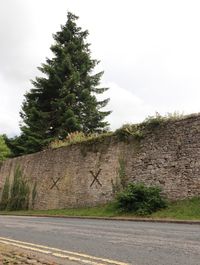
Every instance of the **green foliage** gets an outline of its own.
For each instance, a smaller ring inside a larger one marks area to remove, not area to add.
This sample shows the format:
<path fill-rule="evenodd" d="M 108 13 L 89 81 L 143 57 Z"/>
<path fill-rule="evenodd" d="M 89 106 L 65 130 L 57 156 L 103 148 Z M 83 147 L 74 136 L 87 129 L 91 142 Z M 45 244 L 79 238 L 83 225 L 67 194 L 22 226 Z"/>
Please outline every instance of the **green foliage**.
<path fill-rule="evenodd" d="M 165 115 L 166 119 L 171 121 L 175 121 L 185 118 L 183 117 L 187 117 L 189 116 L 184 116 L 184 114 L 177 111 L 176 111 L 172 113 L 167 113 L 167 115 Z"/>
<path fill-rule="evenodd" d="M 12 214 L 17 215 L 26 215 L 56 216 L 71 216 L 78 217 L 76 216 L 105 217 L 120 217 L 131 218 L 136 216 L 134 212 L 123 212 L 118 210 L 116 202 L 112 202 L 102 206 L 90 207 L 78 208 L 62 209 L 44 210 L 40 210 L 18 211 L 12 212 Z M 200 200 L 199 196 L 194 198 L 181 200 L 174 202 L 168 203 L 167 207 L 155 212 L 148 216 L 152 219 L 172 219 L 177 220 L 175 219 L 182 220 L 200 220 Z M 10 211 L 1 211 L 1 215 L 6 214 L 10 215 Z"/>
<path fill-rule="evenodd" d="M 137 215 L 147 215 L 165 207 L 166 207 L 166 201 L 161 197 L 160 192 L 161 192 L 160 188 L 156 187 L 148 187 L 141 183 L 139 184 L 130 183 L 122 192 L 118 194 L 117 198 L 117 202 L 118 208 L 122 211 L 127 212 L 131 212 Z"/>
<path fill-rule="evenodd" d="M 56 139 L 49 144 L 49 147 L 53 149 L 54 148 L 58 148 L 63 146 L 67 146 L 79 143 L 90 142 L 97 141 L 97 142 L 103 139 L 107 136 L 109 136 L 113 133 L 106 132 L 108 133 L 103 133 L 99 134 L 93 133 L 86 134 L 82 132 L 80 132 L 76 131 L 78 132 L 69 133 L 67 137 L 66 138 L 61 140 L 57 139 Z"/>
<path fill-rule="evenodd" d="M 121 128 L 117 129 L 114 133 L 114 135 L 118 136 L 120 140 L 125 141 L 130 141 L 131 138 L 139 141 L 145 138 L 145 133 L 148 131 L 160 126 L 161 125 L 165 123 L 170 121 L 174 121 L 182 119 L 184 117 L 183 114 L 177 113 L 179 112 L 169 113 L 164 116 L 161 116 L 157 111 L 156 114 L 153 116 L 148 116 L 142 123 L 136 124 L 124 124 Z"/>
<path fill-rule="evenodd" d="M 157 112 L 156 113 L 154 116 L 149 116 L 143 121 L 143 125 L 146 127 L 155 127 L 161 125 L 166 119 L 166 117 L 162 116 Z"/>
<path fill-rule="evenodd" d="M 7 177 L 4 185 L 1 199 L 0 206 L 0 210 L 3 210 L 7 209 L 7 206 L 9 202 L 9 191 L 10 189 L 9 178 Z"/>
<path fill-rule="evenodd" d="M 142 128 L 140 124 L 126 124 L 124 125 L 120 128 L 116 130 L 114 134 L 118 136 L 120 140 L 127 140 L 131 137 L 130 136 L 134 138 L 135 139 L 140 140 L 144 138 L 143 128 Z"/>
<path fill-rule="evenodd" d="M 7 207 L 5 207 L 9 210 L 24 210 L 28 209 L 29 203 L 29 188 L 27 183 L 25 179 L 24 178 L 23 179 L 22 172 L 19 166 L 17 166 L 15 170 L 13 182 L 10 191 L 10 195 Z"/>
<path fill-rule="evenodd" d="M 167 114 L 163 116 L 161 115 L 157 112 L 156 113 L 154 116 L 149 116 L 145 119 L 141 125 L 142 125 L 147 128 L 148 127 L 152 128 L 155 127 L 156 127 L 164 123 L 164 122 L 180 120 L 181 119 L 184 117 L 183 114 L 182 114 L 178 112 L 171 113 L 167 113 Z"/>
<path fill-rule="evenodd" d="M 118 193 L 126 187 L 127 178 L 126 171 L 125 167 L 126 165 L 125 161 L 123 157 L 121 157 L 118 159 L 119 165 L 117 173 L 117 177 L 115 183 L 114 183 L 112 179 L 111 181 L 113 194 L 117 194 Z"/>
<path fill-rule="evenodd" d="M 188 198 L 186 199 L 173 202 L 170 203 L 166 209 L 161 210 L 157 212 L 152 215 L 153 218 L 163 218 L 185 220 L 200 220 L 200 197 L 195 197 L 191 198 Z"/>
<path fill-rule="evenodd" d="M 97 206 L 91 207 L 71 208 L 65 209 L 61 209 L 41 210 L 36 210 L 20 211 L 16 211 L 11 213 L 14 215 L 26 215 L 49 216 L 77 216 L 82 216 L 95 217 L 93 216 L 100 217 L 111 217 L 118 216 L 119 214 L 116 208 L 116 204 L 112 202 L 111 202 L 104 205 Z M 1 214 L 6 214 L 10 215 L 10 211 L 2 211 Z"/>
<path fill-rule="evenodd" d="M 83 142 L 94 137 L 96 137 L 96 135 L 94 134 L 85 135 L 83 132 L 81 132 L 75 131 L 77 132 L 70 133 L 63 139 L 62 140 L 56 139 L 49 144 L 49 147 L 52 148 L 58 148 L 63 146 L 67 146 L 73 144 Z"/>
<path fill-rule="evenodd" d="M 126 184 L 126 180 L 127 178 L 125 168 L 125 160 L 123 158 L 119 158 L 119 166 L 118 173 L 120 180 L 121 187 L 124 189 Z"/>
<path fill-rule="evenodd" d="M 26 140 L 27 139 L 23 136 L 25 135 L 17 136 L 12 138 L 8 138 L 5 134 L 4 137 L 5 142 L 10 150 L 10 154 L 9 157 L 15 157 L 21 155 L 25 153 L 26 149 L 24 146 L 24 144 Z"/>
<path fill-rule="evenodd" d="M 44 77 L 38 77 L 32 82 L 33 88 L 25 96 L 25 100 L 22 106 L 21 116 L 23 123 L 21 127 L 22 133 L 18 139 L 15 139 L 18 146 L 17 152 L 21 154 L 26 153 L 30 153 L 42 150 L 44 146 L 48 146 L 48 144 L 56 139 L 65 139 L 69 133 L 80 131 L 84 133 L 98 133 L 106 130 L 108 123 L 104 121 L 105 117 L 110 114 L 110 111 L 102 111 L 101 109 L 107 105 L 108 99 L 97 101 L 96 94 L 102 94 L 108 88 L 99 88 L 100 80 L 102 76 L 103 72 L 94 74 L 95 67 L 99 62 L 91 58 L 91 53 L 89 44 L 85 42 L 88 35 L 88 31 L 84 31 L 76 25 L 76 20 L 79 18 L 69 12 L 67 16 L 67 21 L 65 25 L 61 26 L 61 30 L 54 35 L 55 44 L 51 46 L 51 50 L 54 55 L 52 59 L 46 59 L 46 62 L 39 69 L 42 73 Z M 21 144 L 21 151 L 19 148 Z"/>
<path fill-rule="evenodd" d="M 10 151 L 6 143 L 3 135 L 0 135 L 0 162 L 4 160 L 10 155 Z"/>

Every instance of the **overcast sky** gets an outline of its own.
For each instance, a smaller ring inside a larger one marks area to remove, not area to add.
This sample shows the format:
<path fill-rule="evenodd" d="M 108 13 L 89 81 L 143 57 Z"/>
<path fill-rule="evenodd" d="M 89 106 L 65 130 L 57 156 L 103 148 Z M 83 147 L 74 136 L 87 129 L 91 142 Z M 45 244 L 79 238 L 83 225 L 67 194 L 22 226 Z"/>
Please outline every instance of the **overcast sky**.
<path fill-rule="evenodd" d="M 149 115 L 153 115 L 156 111 L 162 114 L 177 111 L 186 113 L 200 112 L 200 0 L 149 0 L 99 0 L 1 0 L 0 15 L 0 132 L 13 136 L 19 133 L 19 113 L 24 93 L 32 87 L 30 81 L 40 74 L 37 69 L 51 54 L 49 49 L 53 41 L 52 34 L 60 29 L 60 25 L 65 23 L 67 11 L 73 12 L 80 17 L 78 24 L 84 29 L 88 29 L 90 34 L 87 41 L 91 43 L 92 57 L 101 61 L 99 68 L 105 71 L 102 83 L 110 88 L 104 97 L 110 97 L 109 109 L 114 111 L 108 119 L 113 130 L 125 123 L 132 123 L 141 121 Z"/>

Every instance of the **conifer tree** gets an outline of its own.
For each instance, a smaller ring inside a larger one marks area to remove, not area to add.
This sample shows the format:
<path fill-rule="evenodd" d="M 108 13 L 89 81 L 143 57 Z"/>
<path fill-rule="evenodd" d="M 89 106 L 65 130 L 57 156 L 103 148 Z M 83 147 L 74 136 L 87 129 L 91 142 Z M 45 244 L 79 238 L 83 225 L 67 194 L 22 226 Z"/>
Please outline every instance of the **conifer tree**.
<path fill-rule="evenodd" d="M 88 31 L 83 31 L 76 23 L 78 17 L 68 12 L 66 25 L 62 26 L 60 31 L 53 35 L 55 42 L 50 48 L 53 54 L 53 59 L 47 58 L 45 63 L 38 69 L 43 73 L 43 77 L 38 77 L 32 82 L 33 88 L 25 95 L 25 99 L 22 106 L 21 117 L 23 121 L 21 128 L 22 133 L 21 137 L 23 144 L 23 149 L 25 153 L 29 153 L 41 150 L 46 145 L 55 138 L 65 138 L 70 133 L 76 131 L 81 131 L 85 133 L 95 132 L 99 133 L 105 130 L 108 124 L 104 119 L 111 112 L 100 110 L 107 105 L 109 98 L 98 102 L 96 95 L 104 92 L 108 88 L 99 88 L 100 80 L 104 72 L 94 73 L 95 66 L 98 64 L 98 61 L 91 58 L 91 53 L 86 39 L 88 35 Z"/>

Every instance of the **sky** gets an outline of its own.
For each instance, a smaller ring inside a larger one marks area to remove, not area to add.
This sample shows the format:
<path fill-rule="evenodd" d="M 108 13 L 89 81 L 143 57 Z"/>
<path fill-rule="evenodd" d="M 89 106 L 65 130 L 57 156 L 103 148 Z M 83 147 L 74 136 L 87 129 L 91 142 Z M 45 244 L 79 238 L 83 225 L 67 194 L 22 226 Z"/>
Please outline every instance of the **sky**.
<path fill-rule="evenodd" d="M 44 63 L 46 58 L 52 56 L 49 49 L 54 42 L 52 34 L 60 30 L 60 26 L 66 23 L 67 12 L 69 11 L 79 16 L 78 25 L 90 32 L 87 40 L 91 45 L 92 57 L 101 61 L 97 70 L 104 70 L 104 75 L 102 79 L 102 85 L 110 88 L 103 96 L 110 99 L 107 109 L 112 110 L 112 114 L 107 119 L 110 124 L 110 128 L 113 130 L 127 123 L 134 123 L 143 121 L 147 116 L 154 115 L 156 111 L 163 115 L 175 112 L 187 114 L 200 112 L 200 35 L 199 31 L 200 23 L 200 2 L 196 0 L 139 0 L 103 0 L 99 1 L 87 0 L 1 0 L 0 17 L 0 134 L 6 133 L 10 138 L 19 134 L 20 112 L 24 94 L 32 88 L 30 80 L 42 74 L 36 68 Z"/>

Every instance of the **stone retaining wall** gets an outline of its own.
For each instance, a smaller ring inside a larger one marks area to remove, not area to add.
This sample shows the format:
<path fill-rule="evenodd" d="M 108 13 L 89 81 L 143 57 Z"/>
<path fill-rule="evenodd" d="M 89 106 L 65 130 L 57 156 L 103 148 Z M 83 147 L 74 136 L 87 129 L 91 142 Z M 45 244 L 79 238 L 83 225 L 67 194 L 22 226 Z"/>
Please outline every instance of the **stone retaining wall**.
<path fill-rule="evenodd" d="M 143 139 L 138 140 L 133 137 L 129 137 L 128 141 L 121 141 L 116 137 L 110 136 L 99 142 L 80 144 L 60 148 L 52 150 L 47 150 L 37 153 L 8 160 L 3 163 L 0 170 L 0 197 L 2 192 L 6 177 L 9 177 L 11 183 L 13 179 L 14 172 L 17 166 L 21 168 L 24 176 L 27 180 L 31 189 L 36 185 L 36 197 L 33 205 L 35 209 L 48 209 L 72 207 L 91 206 L 99 204 L 103 204 L 113 199 L 115 193 L 124 182 L 143 182 L 149 185 L 158 185 L 162 187 L 164 193 L 168 198 L 173 200 L 200 195 L 200 115 L 194 115 L 178 121 L 170 121 L 154 127 L 146 132 Z M 32 199 L 30 194 L 30 203 Z"/>

